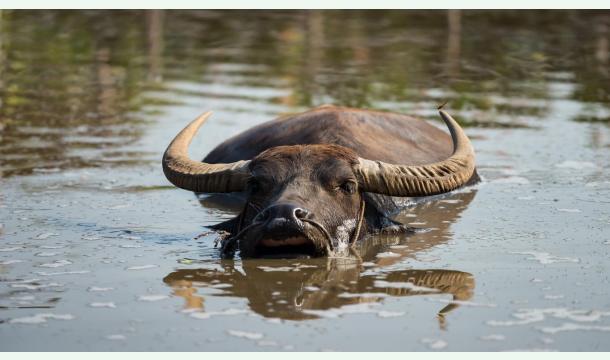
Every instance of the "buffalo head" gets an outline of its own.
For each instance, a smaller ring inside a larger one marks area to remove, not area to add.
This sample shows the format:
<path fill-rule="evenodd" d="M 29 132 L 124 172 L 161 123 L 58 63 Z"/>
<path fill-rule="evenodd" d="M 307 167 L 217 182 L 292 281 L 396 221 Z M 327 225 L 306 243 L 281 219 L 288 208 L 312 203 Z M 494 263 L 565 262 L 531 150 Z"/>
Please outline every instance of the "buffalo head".
<path fill-rule="evenodd" d="M 265 255 L 306 254 L 316 256 L 328 254 L 338 248 L 345 248 L 366 233 L 365 202 L 364 193 L 369 192 L 392 196 L 424 196 L 448 192 L 465 184 L 474 173 L 474 155 L 469 140 L 455 120 L 442 110 L 441 116 L 449 128 L 454 144 L 453 154 L 445 160 L 430 164 L 413 166 L 394 164 L 360 158 L 354 150 L 342 146 L 325 144 L 278 146 L 265 150 L 252 159 L 228 163 L 211 164 L 190 159 L 186 153 L 193 137 L 210 115 L 205 113 L 191 123 L 175 137 L 163 156 L 163 169 L 168 180 L 178 187 L 191 191 L 207 193 L 241 192 L 246 194 L 246 204 L 231 230 L 231 237 L 224 242 L 223 248 L 228 254 L 238 246 L 242 258 Z"/>

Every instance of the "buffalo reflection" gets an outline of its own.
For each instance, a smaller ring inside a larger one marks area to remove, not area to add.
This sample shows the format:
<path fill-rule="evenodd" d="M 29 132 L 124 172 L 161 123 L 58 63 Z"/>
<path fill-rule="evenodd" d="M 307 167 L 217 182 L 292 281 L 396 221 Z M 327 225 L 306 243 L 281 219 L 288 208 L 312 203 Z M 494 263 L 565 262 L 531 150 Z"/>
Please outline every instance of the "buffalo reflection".
<path fill-rule="evenodd" d="M 378 302 L 386 296 L 402 296 L 444 294 L 451 294 L 454 301 L 465 301 L 472 297 L 475 281 L 470 273 L 448 270 L 404 270 L 385 272 L 372 271 L 369 275 L 361 263 L 347 259 L 314 259 L 306 262 L 281 260 L 249 260 L 243 262 L 241 269 L 236 268 L 233 261 L 224 262 L 225 270 L 191 269 L 183 269 L 170 273 L 163 281 L 174 289 L 174 295 L 185 298 L 185 308 L 205 310 L 203 296 L 197 294 L 197 288 L 217 287 L 224 292 L 214 296 L 233 296 L 247 298 L 251 310 L 265 317 L 298 320 L 317 318 L 316 311 L 336 309 L 346 305 L 363 303 Z M 451 303 L 438 312 L 442 316 L 459 305 Z"/>
<path fill-rule="evenodd" d="M 447 294 L 452 296 L 452 302 L 438 311 L 440 323 L 444 326 L 444 315 L 459 306 L 459 302 L 469 300 L 472 296 L 475 283 L 472 274 L 460 271 L 429 269 L 424 270 L 402 269 L 395 270 L 387 268 L 405 259 L 414 257 L 428 249 L 447 242 L 451 237 L 450 225 L 456 221 L 474 198 L 477 189 L 472 188 L 465 191 L 437 197 L 430 201 L 409 207 L 397 218 L 406 223 L 411 221 L 415 226 L 428 228 L 430 231 L 407 235 L 371 236 L 354 248 L 352 258 L 293 259 L 289 260 L 265 259 L 253 259 L 240 262 L 220 261 L 218 269 L 180 269 L 168 275 L 162 280 L 173 288 L 174 294 L 185 299 L 187 309 L 205 310 L 203 295 L 197 293 L 198 289 L 215 288 L 222 291 L 212 296 L 233 296 L 247 299 L 251 310 L 265 317 L 298 320 L 318 318 L 319 311 L 337 309 L 345 305 L 378 302 L 388 296 L 436 295 Z M 200 200 L 205 206 L 225 211 L 239 211 L 239 200 L 232 204 L 221 205 L 216 198 L 207 197 Z M 394 257 L 377 257 L 380 252 L 393 251 Z"/>

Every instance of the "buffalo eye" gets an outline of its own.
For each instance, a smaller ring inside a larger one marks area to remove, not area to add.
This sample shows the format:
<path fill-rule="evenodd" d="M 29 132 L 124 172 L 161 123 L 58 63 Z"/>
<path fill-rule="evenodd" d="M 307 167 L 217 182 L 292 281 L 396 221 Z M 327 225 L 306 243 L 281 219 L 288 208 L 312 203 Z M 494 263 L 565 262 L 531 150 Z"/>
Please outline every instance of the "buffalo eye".
<path fill-rule="evenodd" d="M 351 195 L 355 193 L 356 191 L 357 186 L 355 182 L 351 180 L 347 180 L 342 183 L 341 184 L 339 187 L 340 190 L 346 193 Z"/>

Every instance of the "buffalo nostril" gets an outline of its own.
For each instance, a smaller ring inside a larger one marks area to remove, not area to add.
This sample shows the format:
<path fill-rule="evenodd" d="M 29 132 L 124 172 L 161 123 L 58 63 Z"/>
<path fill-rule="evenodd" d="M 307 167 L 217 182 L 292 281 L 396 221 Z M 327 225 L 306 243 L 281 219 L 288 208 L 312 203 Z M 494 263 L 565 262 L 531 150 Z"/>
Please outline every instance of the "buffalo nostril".
<path fill-rule="evenodd" d="M 307 210 L 300 208 L 295 208 L 294 211 L 294 215 L 296 219 L 302 219 L 306 218 L 309 213 Z"/>

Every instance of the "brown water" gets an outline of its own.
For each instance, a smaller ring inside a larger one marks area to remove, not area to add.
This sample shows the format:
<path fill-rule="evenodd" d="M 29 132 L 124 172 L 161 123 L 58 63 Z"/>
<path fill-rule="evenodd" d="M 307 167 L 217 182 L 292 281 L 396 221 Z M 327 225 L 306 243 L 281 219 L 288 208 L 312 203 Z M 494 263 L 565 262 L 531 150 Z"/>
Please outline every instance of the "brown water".
<path fill-rule="evenodd" d="M 43 12 L 1 11 L 0 22 L 0 350 L 610 350 L 609 252 L 610 248 L 610 12 L 256 12 L 138 12 Z M 399 220 L 431 231 L 406 237 L 375 237 L 362 244 L 354 257 L 332 259 L 220 261 L 212 233 L 198 238 L 206 226 L 232 217 L 235 211 L 170 186 L 162 174 L 159 157 L 174 134 L 199 113 L 212 109 L 216 113 L 190 151 L 199 159 L 227 137 L 274 117 L 327 103 L 396 111 L 419 116 L 439 125 L 435 107 L 447 101 L 446 109 L 462 122 L 474 143 L 482 184 L 405 210 Z"/>

